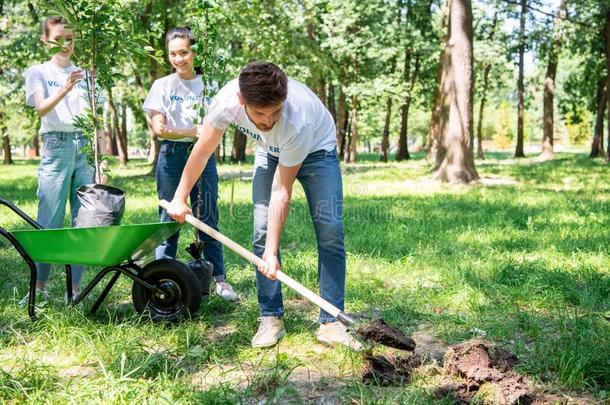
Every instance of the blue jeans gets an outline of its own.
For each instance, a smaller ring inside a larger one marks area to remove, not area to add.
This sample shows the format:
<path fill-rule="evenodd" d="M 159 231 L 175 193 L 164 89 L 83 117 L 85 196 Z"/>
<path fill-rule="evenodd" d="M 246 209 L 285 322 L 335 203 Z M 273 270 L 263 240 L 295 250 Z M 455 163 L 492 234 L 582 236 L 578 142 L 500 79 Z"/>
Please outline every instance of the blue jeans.
<path fill-rule="evenodd" d="M 192 147 L 192 143 L 188 142 L 165 141 L 161 141 L 161 146 L 156 171 L 157 192 L 159 199 L 172 200 L 178 186 Z M 193 212 L 196 217 L 211 227 L 217 230 L 218 216 L 217 202 L 218 198 L 218 177 L 215 156 L 212 153 L 200 178 L 191 191 L 190 196 L 190 201 Z M 220 243 L 203 232 L 199 231 L 199 240 L 204 241 L 203 256 L 213 264 L 213 276 L 216 281 L 223 281 L 225 277 L 225 271 L 222 247 Z M 175 259 L 177 254 L 179 231 L 178 231 L 158 247 L 156 253 L 156 259 L 169 258 Z M 161 222 L 173 221 L 164 208 L 160 208 L 159 213 Z M 200 196 L 200 181 L 203 181 L 203 192 Z"/>
<path fill-rule="evenodd" d="M 344 310 L 344 299 L 346 268 L 342 214 L 343 199 L 342 192 L 342 179 L 336 150 L 328 151 L 321 150 L 308 155 L 302 164 L 296 176 L 304 189 L 316 235 L 318 255 L 318 273 L 321 297 L 325 299 L 340 309 Z M 279 160 L 262 149 L 258 149 L 255 158 L 252 191 L 254 207 L 253 252 L 261 258 L 264 252 L 268 220 L 268 208 L 274 174 Z M 283 316 L 284 312 L 281 290 L 281 282 L 270 280 L 256 270 L 259 307 L 261 316 Z M 337 319 L 321 309 L 319 319 L 321 323 L 332 322 Z"/>
<path fill-rule="evenodd" d="M 72 226 L 80 205 L 75 190 L 85 184 L 93 183 L 93 167 L 87 163 L 86 155 L 82 153 L 82 149 L 87 143 L 81 132 L 50 132 L 42 135 L 43 145 L 41 160 L 38 170 L 38 209 L 37 220 L 43 228 L 63 228 L 67 200 L 70 199 L 71 219 Z M 50 273 L 50 264 L 42 263 L 37 263 L 37 280 L 44 282 L 48 281 Z M 79 265 L 72 265 L 72 285 L 80 285 L 82 278 L 84 267 Z"/>

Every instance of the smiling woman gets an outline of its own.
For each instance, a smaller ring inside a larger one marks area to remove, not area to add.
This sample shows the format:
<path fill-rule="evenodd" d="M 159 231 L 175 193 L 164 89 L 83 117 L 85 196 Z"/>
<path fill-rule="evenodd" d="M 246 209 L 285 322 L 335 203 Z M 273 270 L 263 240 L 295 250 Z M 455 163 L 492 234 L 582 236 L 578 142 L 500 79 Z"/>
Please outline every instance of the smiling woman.
<path fill-rule="evenodd" d="M 191 48 L 197 41 L 188 27 L 179 27 L 171 30 L 166 34 L 166 46 L 168 58 L 174 73 L 155 81 L 142 107 L 151 118 L 153 131 L 162 140 L 156 172 L 157 190 L 159 199 L 171 199 L 175 192 L 183 170 L 197 134 L 200 104 L 207 105 L 209 89 L 216 85 L 203 82 L 200 69 L 195 66 L 195 53 Z M 218 193 L 218 177 L 215 160 L 211 159 L 203 170 L 197 183 L 190 194 L 191 204 L 197 217 L 213 228 L 217 229 L 218 215 L 217 205 Z M 235 300 L 237 297 L 230 284 L 225 281 L 225 269 L 221 244 L 203 233 L 199 233 L 199 240 L 203 242 L 203 256 L 213 264 L 213 276 L 216 282 L 216 293 L 228 300 Z M 156 249 L 157 259 L 176 257 L 179 235 L 178 231 Z M 165 210 L 161 209 L 160 214 L 161 221 L 171 221 Z"/>
<path fill-rule="evenodd" d="M 71 58 L 74 50 L 73 33 L 67 26 L 64 18 L 53 16 L 45 19 L 41 39 L 50 49 L 60 45 L 59 51 L 54 54 L 48 62 L 30 67 L 25 73 L 26 103 L 34 108 L 42 119 L 39 132 L 43 140 L 43 147 L 38 176 L 38 211 L 37 220 L 43 228 L 59 228 L 63 226 L 67 200 L 70 199 L 71 217 L 73 224 L 80 205 L 75 192 L 82 185 L 92 182 L 93 176 L 92 168 L 87 162 L 83 149 L 88 144 L 82 133 L 75 127 L 74 121 L 87 107 L 85 86 L 80 84 L 84 73 L 72 63 Z M 50 271 L 50 264 L 38 263 L 37 268 L 37 290 L 46 297 L 46 287 Z M 73 291 L 79 293 L 83 270 L 83 266 L 72 266 Z"/>

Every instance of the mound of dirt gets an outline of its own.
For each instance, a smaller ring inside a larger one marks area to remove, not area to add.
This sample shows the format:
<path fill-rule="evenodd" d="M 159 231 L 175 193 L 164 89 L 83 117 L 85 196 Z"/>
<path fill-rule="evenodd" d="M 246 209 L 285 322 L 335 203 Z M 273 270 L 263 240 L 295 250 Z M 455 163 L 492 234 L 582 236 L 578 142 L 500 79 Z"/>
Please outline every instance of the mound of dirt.
<path fill-rule="evenodd" d="M 412 351 L 415 349 L 416 345 L 415 341 L 405 335 L 397 328 L 387 324 L 383 319 L 377 319 L 359 328 L 357 332 L 365 339 L 370 340 L 376 343 L 401 350 Z"/>
<path fill-rule="evenodd" d="M 456 376 L 465 379 L 466 383 L 455 381 L 449 378 L 438 392 L 438 396 L 451 396 L 459 403 L 470 403 L 483 384 L 491 384 L 486 391 L 492 393 L 494 398 L 488 400 L 493 403 L 510 404 L 532 404 L 535 397 L 533 388 L 522 377 L 515 374 L 512 367 L 519 362 L 515 355 L 484 340 L 475 339 L 461 343 L 450 348 L 445 357 L 444 368 L 448 376 Z"/>
<path fill-rule="evenodd" d="M 365 367 L 363 375 L 363 384 L 377 384 L 382 386 L 397 385 L 405 384 L 409 382 L 413 369 L 419 367 L 422 363 L 420 355 L 413 355 L 404 357 L 386 356 L 376 355 L 378 356 L 368 355 L 365 358 Z"/>
<path fill-rule="evenodd" d="M 446 354 L 444 363 L 445 369 L 448 374 L 456 375 L 478 383 L 499 381 L 506 377 L 506 373 L 512 370 L 513 366 L 518 363 L 517 357 L 513 354 L 503 349 L 481 340 L 470 340 L 452 347 L 449 350 Z"/>

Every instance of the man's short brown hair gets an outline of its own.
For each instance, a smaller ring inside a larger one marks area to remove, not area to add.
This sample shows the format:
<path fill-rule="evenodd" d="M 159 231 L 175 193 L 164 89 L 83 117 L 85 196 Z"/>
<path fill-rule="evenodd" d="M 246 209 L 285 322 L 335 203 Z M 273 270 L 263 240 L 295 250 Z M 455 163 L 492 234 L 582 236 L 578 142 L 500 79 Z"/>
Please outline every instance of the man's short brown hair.
<path fill-rule="evenodd" d="M 276 65 L 269 62 L 259 61 L 249 63 L 240 73 L 238 78 L 239 86 L 239 90 L 245 102 L 246 103 L 258 107 L 265 107 L 279 104 L 285 101 L 287 97 L 288 85 L 287 75 Z"/>

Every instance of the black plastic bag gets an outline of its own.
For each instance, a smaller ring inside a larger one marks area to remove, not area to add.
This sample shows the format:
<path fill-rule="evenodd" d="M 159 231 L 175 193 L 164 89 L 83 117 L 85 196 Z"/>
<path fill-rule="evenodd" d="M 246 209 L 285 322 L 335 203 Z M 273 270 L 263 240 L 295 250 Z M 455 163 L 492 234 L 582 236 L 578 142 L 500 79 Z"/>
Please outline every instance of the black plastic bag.
<path fill-rule="evenodd" d="M 74 227 L 80 227 L 105 226 L 119 225 L 123 217 L 125 206 L 125 192 L 117 188 L 100 184 L 89 184 L 81 186 L 77 190 L 77 197 L 80 204 L 78 212 L 74 221 Z"/>
<path fill-rule="evenodd" d="M 195 259 L 185 263 L 197 277 L 200 283 L 203 297 L 206 298 L 210 295 L 210 290 L 213 271 L 213 264 L 202 257 L 203 242 L 193 242 L 185 250 Z"/>

